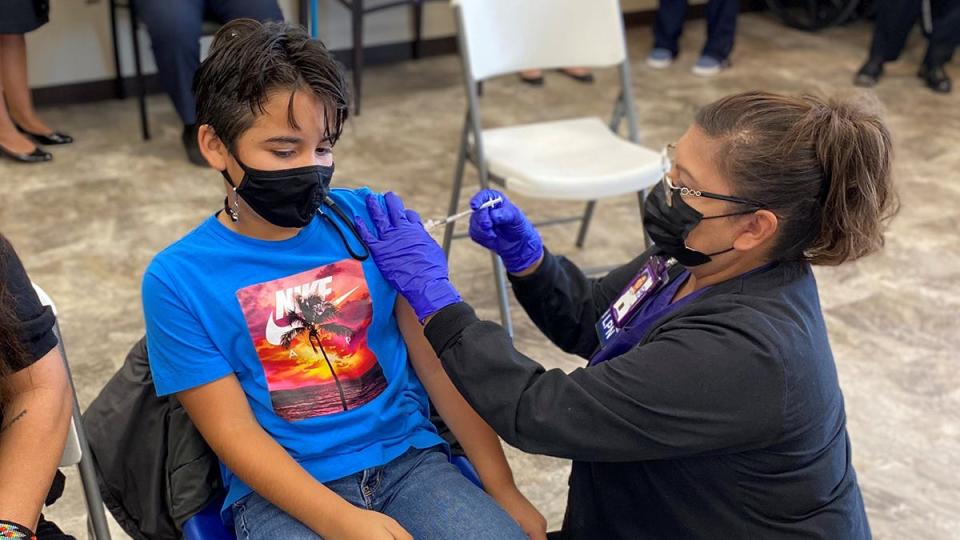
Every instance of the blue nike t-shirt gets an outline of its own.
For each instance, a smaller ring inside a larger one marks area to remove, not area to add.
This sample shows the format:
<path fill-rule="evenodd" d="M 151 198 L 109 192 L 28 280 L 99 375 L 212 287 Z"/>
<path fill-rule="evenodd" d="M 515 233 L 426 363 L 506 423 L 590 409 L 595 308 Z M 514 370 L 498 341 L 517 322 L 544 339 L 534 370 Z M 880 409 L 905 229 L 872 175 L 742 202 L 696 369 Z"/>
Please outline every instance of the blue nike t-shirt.
<path fill-rule="evenodd" d="M 154 258 L 144 276 L 142 292 L 150 367 L 158 395 L 168 395 L 235 374 L 260 425 L 319 482 L 326 482 L 393 461 L 411 447 L 424 448 L 444 444 L 429 420 L 428 397 L 407 359 L 407 350 L 394 314 L 396 292 L 383 278 L 371 257 L 362 262 L 352 259 L 334 225 L 318 215 L 294 237 L 283 241 L 266 241 L 238 235 L 212 216 Z M 348 216 L 359 215 L 372 227 L 365 204 L 368 188 L 356 190 L 333 189 L 330 196 Z M 227 492 L 224 510 L 252 490 L 224 466 L 220 466 Z M 363 247 L 335 214 L 327 212 L 357 253 Z"/>

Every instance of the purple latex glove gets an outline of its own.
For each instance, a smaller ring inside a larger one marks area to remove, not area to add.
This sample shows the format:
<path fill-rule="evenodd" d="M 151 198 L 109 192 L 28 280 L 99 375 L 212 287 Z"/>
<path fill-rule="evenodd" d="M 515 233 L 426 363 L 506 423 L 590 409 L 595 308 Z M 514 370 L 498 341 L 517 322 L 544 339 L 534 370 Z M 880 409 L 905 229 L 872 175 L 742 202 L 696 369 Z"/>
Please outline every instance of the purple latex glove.
<path fill-rule="evenodd" d="M 520 273 L 535 264 L 543 254 L 543 245 L 539 234 L 523 213 L 503 194 L 495 190 L 482 190 L 471 199 L 470 206 L 476 211 L 471 215 L 469 233 L 471 238 L 477 243 L 498 254 L 501 258 L 507 271 L 511 273 Z M 484 203 L 497 197 L 502 197 L 503 201 L 491 208 L 476 210 Z"/>
<path fill-rule="evenodd" d="M 441 248 L 425 230 L 417 213 L 404 208 L 402 201 L 396 194 L 389 192 L 384 195 L 386 211 L 376 195 L 367 195 L 366 204 L 375 228 L 374 232 L 369 231 L 364 220 L 355 216 L 356 225 L 382 275 L 410 303 L 421 322 L 444 307 L 462 301 L 461 297 L 449 280 L 446 257 Z"/>

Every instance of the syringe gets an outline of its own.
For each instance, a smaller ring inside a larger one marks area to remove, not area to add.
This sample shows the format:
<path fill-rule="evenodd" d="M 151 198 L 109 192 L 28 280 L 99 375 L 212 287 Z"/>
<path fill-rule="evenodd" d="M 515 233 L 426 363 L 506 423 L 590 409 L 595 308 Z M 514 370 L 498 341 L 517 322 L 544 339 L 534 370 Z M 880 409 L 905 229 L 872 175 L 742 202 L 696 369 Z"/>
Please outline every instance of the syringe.
<path fill-rule="evenodd" d="M 472 214 L 475 211 L 471 209 L 440 219 L 431 219 L 426 221 L 424 228 L 428 231 L 430 231 L 437 227 L 459 220 Z M 502 197 L 497 197 L 482 204 L 478 209 L 490 208 L 503 201 Z"/>

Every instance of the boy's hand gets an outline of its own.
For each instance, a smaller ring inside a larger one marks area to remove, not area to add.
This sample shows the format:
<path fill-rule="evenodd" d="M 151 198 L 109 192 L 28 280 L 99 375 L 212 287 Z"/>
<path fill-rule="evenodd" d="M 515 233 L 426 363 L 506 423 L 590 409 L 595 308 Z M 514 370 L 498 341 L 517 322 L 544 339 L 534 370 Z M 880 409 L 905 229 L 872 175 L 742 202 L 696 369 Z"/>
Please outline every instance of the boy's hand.
<path fill-rule="evenodd" d="M 324 534 L 324 538 L 331 540 L 414 540 L 412 536 L 393 519 L 383 514 L 373 511 L 353 507 L 348 513 L 342 514 L 333 531 Z"/>
<path fill-rule="evenodd" d="M 497 494 L 490 494 L 519 525 L 531 540 L 546 540 L 546 534 L 547 522 L 543 515 L 533 506 L 519 490 L 514 487 Z"/>

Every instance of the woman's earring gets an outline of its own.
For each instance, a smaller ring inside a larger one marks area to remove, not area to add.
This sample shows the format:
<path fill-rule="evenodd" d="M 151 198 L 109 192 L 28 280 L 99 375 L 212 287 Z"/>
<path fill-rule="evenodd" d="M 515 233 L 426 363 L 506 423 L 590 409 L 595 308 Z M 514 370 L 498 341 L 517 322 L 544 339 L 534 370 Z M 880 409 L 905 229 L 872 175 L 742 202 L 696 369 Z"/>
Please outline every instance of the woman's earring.
<path fill-rule="evenodd" d="M 239 212 L 238 195 L 236 194 L 236 190 L 234 187 L 234 201 L 232 207 L 229 207 L 226 209 L 231 220 L 231 221 L 235 223 L 239 221 Z"/>

